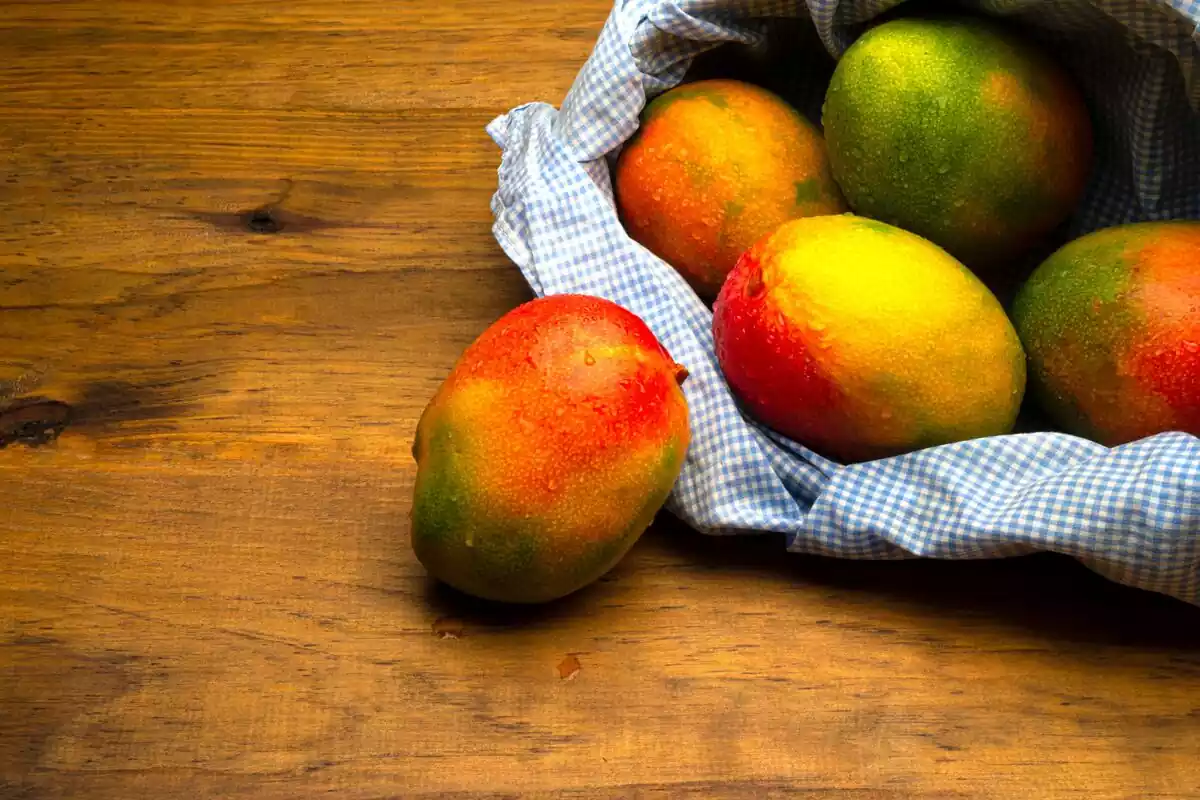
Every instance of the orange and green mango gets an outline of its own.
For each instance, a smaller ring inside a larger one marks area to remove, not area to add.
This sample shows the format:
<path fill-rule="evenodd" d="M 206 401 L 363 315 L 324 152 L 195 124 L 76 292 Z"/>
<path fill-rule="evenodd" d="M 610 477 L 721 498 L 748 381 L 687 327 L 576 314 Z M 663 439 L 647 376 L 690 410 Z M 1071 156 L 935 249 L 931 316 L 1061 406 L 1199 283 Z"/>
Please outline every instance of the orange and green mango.
<path fill-rule="evenodd" d="M 1200 221 L 1133 223 L 1095 231 L 1063 246 L 1034 271 L 1014 300 L 1013 317 L 1029 358 L 1031 394 L 1062 429 L 1113 446 L 1174 429 L 1200 436 Z"/>
<path fill-rule="evenodd" d="M 714 79 L 685 84 L 659 95 L 646 106 L 639 130 L 623 148 L 614 174 L 614 190 L 621 218 L 630 236 L 678 270 L 704 300 L 712 300 L 741 254 L 761 237 L 791 218 L 841 212 L 847 208 L 830 171 L 823 138 L 813 125 L 778 96 L 752 84 L 734 80 Z"/>
<path fill-rule="evenodd" d="M 464 592 L 491 600 L 528 603 L 549 601 L 578 590 L 608 572 L 625 555 L 664 504 L 680 472 L 689 443 L 688 408 L 680 384 L 686 375 L 639 317 L 608 300 L 580 295 L 554 295 L 528 302 L 503 316 L 469 346 L 430 402 L 419 421 L 414 448 L 417 470 L 412 515 L 412 547 L 431 575 Z"/>
<path fill-rule="evenodd" d="M 839 61 L 827 90 L 822 119 L 833 173 L 855 213 L 888 222 L 927 238 L 982 274 L 1008 272 L 1012 262 L 1038 244 L 1072 213 L 1085 189 L 1092 163 L 1092 127 L 1085 102 L 1071 75 L 1028 40 L 988 19 L 952 17 L 899 18 L 870 29 L 850 46 Z"/>

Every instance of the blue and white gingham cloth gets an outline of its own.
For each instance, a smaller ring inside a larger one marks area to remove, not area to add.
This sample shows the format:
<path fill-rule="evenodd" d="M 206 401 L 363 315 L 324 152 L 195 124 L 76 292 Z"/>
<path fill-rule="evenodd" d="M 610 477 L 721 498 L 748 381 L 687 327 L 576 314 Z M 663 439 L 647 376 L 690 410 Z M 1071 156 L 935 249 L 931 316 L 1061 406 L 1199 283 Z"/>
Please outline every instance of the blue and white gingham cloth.
<path fill-rule="evenodd" d="M 785 532 L 789 550 L 850 558 L 991 558 L 1046 551 L 1068 554 L 1112 580 L 1200 604 L 1200 439 L 1170 432 L 1112 449 L 1061 433 L 1025 433 L 957 443 L 869 463 L 842 467 L 758 425 L 741 413 L 720 372 L 712 344 L 710 312 L 674 270 L 628 237 L 615 214 L 609 170 L 622 144 L 634 133 L 645 101 L 681 81 L 692 57 L 725 41 L 759 46 L 772 19 L 810 15 L 826 50 L 838 57 L 870 19 L 897 4 L 894 0 L 618 0 L 593 52 L 559 110 L 545 103 L 524 104 L 492 122 L 487 131 L 503 151 L 493 206 L 495 236 L 537 294 L 582 293 L 608 298 L 641 316 L 691 376 L 685 384 L 694 440 L 667 509 L 703 533 Z M 1072 228 L 1073 235 L 1132 220 L 1200 218 L 1200 0 L 975 0 L 979 10 L 1024 22 L 1079 76 L 1096 118 L 1098 167 Z M 802 110 L 818 122 L 822 86 L 806 87 L 813 102 Z"/>

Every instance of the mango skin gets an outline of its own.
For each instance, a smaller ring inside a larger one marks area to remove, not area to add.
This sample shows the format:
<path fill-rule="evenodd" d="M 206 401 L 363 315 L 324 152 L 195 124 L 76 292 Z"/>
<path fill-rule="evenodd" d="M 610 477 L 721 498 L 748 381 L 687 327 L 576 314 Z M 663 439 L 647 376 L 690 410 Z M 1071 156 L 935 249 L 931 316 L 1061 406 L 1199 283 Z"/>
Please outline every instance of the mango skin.
<path fill-rule="evenodd" d="M 843 53 L 827 89 L 822 116 L 832 171 L 855 213 L 897 225 L 932 241 L 978 272 L 1004 275 L 1013 268 L 1011 263 L 1041 243 L 1074 211 L 1085 190 L 1092 166 L 1093 135 L 1089 109 L 1070 75 L 1033 45 L 990 20 L 952 17 L 902 18 L 883 23 L 862 35 Z"/>
<path fill-rule="evenodd" d="M 1031 393 L 1055 423 L 1065 430 L 1111 447 L 1174 429 L 1200 436 L 1200 221 L 1132 223 L 1099 230 L 1067 243 L 1034 270 L 1013 301 L 1013 318 L 1029 357 Z"/>
<path fill-rule="evenodd" d="M 689 443 L 688 407 L 680 385 L 687 371 L 675 364 L 641 318 L 607 300 L 578 295 L 553 295 L 525 303 L 502 317 L 468 347 L 421 415 L 413 448 L 417 467 L 412 514 L 412 548 L 431 575 L 464 592 L 486 599 L 514 603 L 541 603 L 565 596 L 600 578 L 621 560 L 664 504 L 680 472 Z"/>
<path fill-rule="evenodd" d="M 1024 394 L 1025 358 L 1016 334 L 997 298 L 967 268 L 936 246 L 908 232 L 877 221 L 847 214 L 796 220 L 785 224 L 746 253 L 733 270 L 714 306 L 713 330 L 718 359 L 728 384 L 750 414 L 768 426 L 827 457 L 845 463 L 873 460 L 941 444 L 1011 432 Z"/>
<path fill-rule="evenodd" d="M 823 139 L 816 128 L 777 95 L 746 82 L 713 79 L 684 84 L 660 95 L 647 104 L 638 132 L 625 144 L 614 172 L 614 192 L 621 219 L 630 236 L 679 271 L 703 299 L 712 300 L 741 254 L 762 236 L 791 218 L 844 212 L 848 208 L 831 174 Z"/>

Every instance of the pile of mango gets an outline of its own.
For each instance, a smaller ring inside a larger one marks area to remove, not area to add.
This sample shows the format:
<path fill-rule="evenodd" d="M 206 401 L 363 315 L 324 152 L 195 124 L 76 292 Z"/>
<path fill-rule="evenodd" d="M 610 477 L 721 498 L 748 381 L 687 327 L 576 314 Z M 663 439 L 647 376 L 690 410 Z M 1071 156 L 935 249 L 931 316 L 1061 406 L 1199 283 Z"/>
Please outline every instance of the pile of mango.
<path fill-rule="evenodd" d="M 1137 222 L 1103 229 L 1058 246 L 1055 239 L 1086 195 L 1093 166 L 1093 122 L 1081 89 L 1052 57 L 1013 29 L 981 17 L 895 18 L 873 26 L 842 55 L 828 85 L 819 128 L 776 94 L 745 81 L 713 78 L 685 83 L 652 100 L 614 167 L 613 181 L 618 213 L 630 236 L 674 268 L 713 310 L 713 341 L 724 378 L 747 415 L 829 458 L 847 463 L 891 457 L 922 448 L 1012 432 L 1023 404 L 1034 406 L 1062 430 L 1113 446 L 1171 429 L 1200 435 L 1200 221 Z M 647 527 L 677 479 L 689 441 L 687 404 L 680 386 L 686 375 L 638 317 L 598 297 L 552 296 L 526 304 L 502 318 L 468 349 L 421 418 L 414 451 L 418 464 L 412 531 L 415 552 L 433 575 L 468 593 L 502 601 L 539 602 L 567 595 L 609 571 Z"/>

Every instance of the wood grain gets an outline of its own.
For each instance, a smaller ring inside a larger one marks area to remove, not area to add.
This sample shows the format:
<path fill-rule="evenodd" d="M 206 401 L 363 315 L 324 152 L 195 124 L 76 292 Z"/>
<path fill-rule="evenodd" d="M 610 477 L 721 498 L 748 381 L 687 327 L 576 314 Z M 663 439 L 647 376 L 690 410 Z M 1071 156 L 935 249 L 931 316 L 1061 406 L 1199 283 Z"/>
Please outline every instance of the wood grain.
<path fill-rule="evenodd" d="M 710 540 L 663 519 L 614 573 L 586 591 L 545 609 L 511 610 L 480 604 L 430 582 L 407 548 L 412 434 L 419 411 L 466 343 L 529 293 L 491 238 L 488 205 L 499 155 L 482 130 L 493 116 L 525 100 L 558 101 L 572 81 L 610 8 L 608 0 L 337 2 L 7 2 L 0 9 L 0 342 L 0 752 L 0 798 L 503 798 L 1173 798 L 1194 797 L 1200 784 L 1200 609 L 1118 587 L 1054 557 L 971 564 L 858 564 L 788 556 L 775 539 Z"/>

